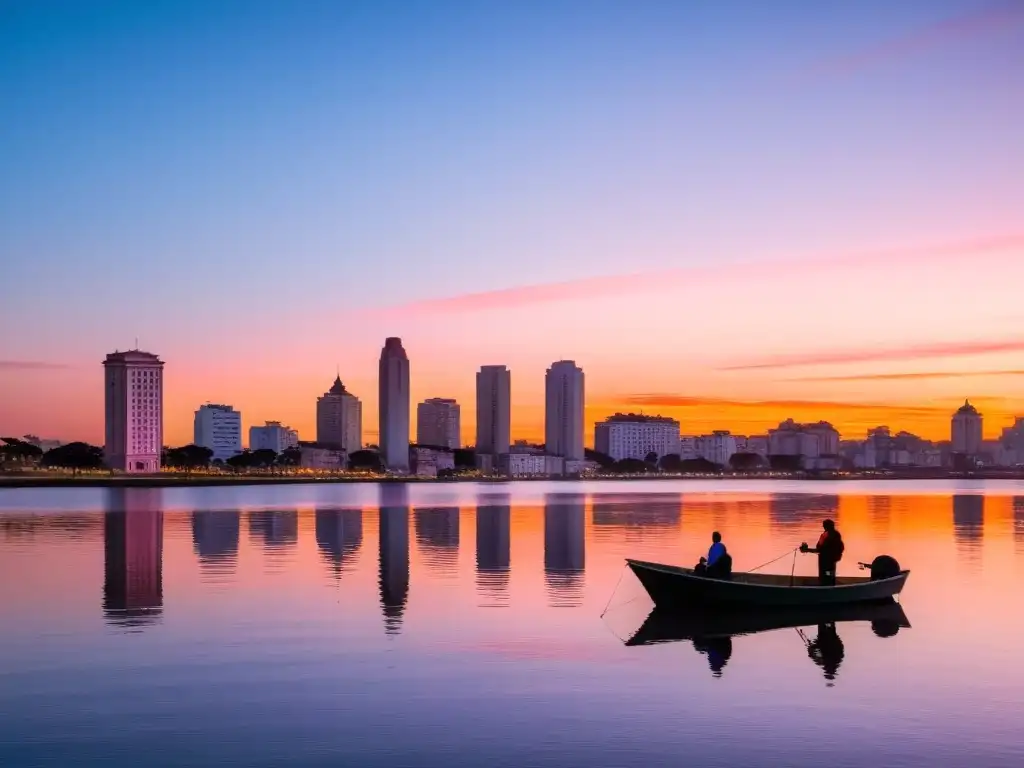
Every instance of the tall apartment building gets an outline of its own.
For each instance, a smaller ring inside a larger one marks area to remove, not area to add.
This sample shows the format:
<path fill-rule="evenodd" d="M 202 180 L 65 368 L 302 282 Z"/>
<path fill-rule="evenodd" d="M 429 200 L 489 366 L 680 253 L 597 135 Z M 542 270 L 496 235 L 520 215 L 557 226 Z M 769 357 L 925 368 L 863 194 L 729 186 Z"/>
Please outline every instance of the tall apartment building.
<path fill-rule="evenodd" d="M 350 454 L 362 448 L 362 416 L 361 403 L 357 397 L 347 391 L 339 375 L 329 390 L 322 396 L 318 398 L 316 411 L 317 421 L 316 442 L 325 445 L 338 446 Z"/>
<path fill-rule="evenodd" d="M 970 456 L 974 456 L 981 452 L 983 417 L 967 400 L 954 414 L 951 423 L 951 430 L 952 452 Z"/>
<path fill-rule="evenodd" d="M 595 425 L 595 450 L 617 460 L 628 458 L 643 460 L 648 454 L 654 452 L 659 457 L 680 452 L 680 422 L 668 417 L 618 413 Z"/>
<path fill-rule="evenodd" d="M 379 441 L 380 455 L 388 471 L 409 472 L 410 398 L 410 375 L 409 360 L 400 338 L 388 337 L 381 353 L 379 363 Z"/>
<path fill-rule="evenodd" d="M 430 398 L 418 404 L 417 411 L 417 441 L 418 445 L 445 447 L 451 449 L 461 448 L 461 429 L 460 406 L 454 399 L 442 398 Z"/>
<path fill-rule="evenodd" d="M 196 411 L 194 417 L 194 433 L 193 444 L 213 450 L 213 459 L 224 461 L 242 451 L 242 437 L 241 414 L 230 405 L 212 404 L 204 404 Z"/>
<path fill-rule="evenodd" d="M 737 438 L 728 431 L 715 431 L 709 435 L 704 435 L 698 438 L 698 452 L 700 457 L 713 463 L 723 466 L 727 465 L 733 454 L 737 453 Z"/>
<path fill-rule="evenodd" d="M 545 449 L 547 454 L 577 461 L 584 460 L 584 372 L 572 360 L 554 362 L 545 375 Z"/>
<path fill-rule="evenodd" d="M 154 354 L 137 350 L 109 353 L 103 363 L 105 371 L 105 441 L 104 452 L 106 463 L 110 468 L 133 473 L 159 472 L 161 466 L 162 434 L 162 377 L 164 363 Z"/>
<path fill-rule="evenodd" d="M 768 431 L 769 456 L 798 456 L 814 459 L 827 456 L 837 456 L 839 452 L 840 435 L 832 425 L 825 421 L 808 424 L 795 423 L 793 419 L 787 419 L 776 428 Z"/>
<path fill-rule="evenodd" d="M 290 448 L 297 447 L 299 443 L 297 431 L 276 421 L 266 421 L 264 425 L 250 427 L 249 434 L 249 447 L 251 451 L 270 449 L 279 454 Z"/>
<path fill-rule="evenodd" d="M 481 367 L 476 376 L 476 452 L 478 456 L 495 456 L 508 453 L 511 442 L 511 385 L 510 372 L 505 365 L 490 365 Z"/>

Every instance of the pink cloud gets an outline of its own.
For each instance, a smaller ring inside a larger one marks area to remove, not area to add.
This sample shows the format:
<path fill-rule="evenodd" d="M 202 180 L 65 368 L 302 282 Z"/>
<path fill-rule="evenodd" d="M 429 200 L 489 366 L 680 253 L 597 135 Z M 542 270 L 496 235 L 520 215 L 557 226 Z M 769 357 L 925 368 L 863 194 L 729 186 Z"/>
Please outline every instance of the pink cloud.
<path fill-rule="evenodd" d="M 0 370 L 51 370 L 68 368 L 71 366 L 61 363 L 57 363 L 37 361 L 0 360 Z"/>
<path fill-rule="evenodd" d="M 981 370 L 979 371 L 951 371 L 894 373 L 808 377 L 801 377 L 786 379 L 786 381 L 799 382 L 852 382 L 877 380 L 886 381 L 980 377 L 999 376 L 1024 376 L 1024 370 Z"/>
<path fill-rule="evenodd" d="M 670 291 L 697 279 L 722 278 L 733 273 L 748 278 L 777 274 L 782 269 L 827 270 L 839 266 L 868 267 L 875 265 L 890 265 L 896 262 L 921 261 L 931 266 L 939 258 L 959 258 L 966 254 L 976 259 L 984 255 L 992 255 L 1015 249 L 1024 249 L 1024 232 L 981 236 L 970 239 L 924 245 L 900 246 L 821 257 L 810 256 L 751 263 L 736 263 L 594 277 L 575 280 L 528 285 L 422 300 L 376 310 L 388 314 L 444 314 L 520 308 L 569 301 Z"/>
<path fill-rule="evenodd" d="M 975 10 L 928 24 L 909 33 L 865 48 L 857 52 L 819 62 L 807 75 L 813 77 L 831 77 L 847 75 L 881 65 L 885 63 L 907 58 L 944 45 L 987 33 L 999 31 L 1024 20 L 1024 3 L 1011 0 L 1007 2 L 992 3 Z"/>

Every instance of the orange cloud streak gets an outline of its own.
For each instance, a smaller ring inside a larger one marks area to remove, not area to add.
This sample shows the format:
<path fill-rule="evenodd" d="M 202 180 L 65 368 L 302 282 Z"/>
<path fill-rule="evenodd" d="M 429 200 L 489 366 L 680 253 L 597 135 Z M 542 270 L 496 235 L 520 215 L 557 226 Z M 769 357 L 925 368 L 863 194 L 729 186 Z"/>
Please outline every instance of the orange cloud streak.
<path fill-rule="evenodd" d="M 718 369 L 725 371 L 786 368 L 814 365 L 854 363 L 934 358 L 1024 351 L 1024 339 L 1019 338 L 997 341 L 980 341 L 947 342 L 878 349 L 862 349 L 833 352 L 824 351 L 771 357 L 756 362 L 731 365 Z"/>
<path fill-rule="evenodd" d="M 834 382 L 883 381 L 916 380 L 927 379 L 962 378 L 994 376 L 1019 376 L 1024 375 L 1024 370 L 985 370 L 981 371 L 956 371 L 922 372 L 890 373 L 812 377 L 800 377 L 785 379 L 785 381 L 798 382 Z"/>

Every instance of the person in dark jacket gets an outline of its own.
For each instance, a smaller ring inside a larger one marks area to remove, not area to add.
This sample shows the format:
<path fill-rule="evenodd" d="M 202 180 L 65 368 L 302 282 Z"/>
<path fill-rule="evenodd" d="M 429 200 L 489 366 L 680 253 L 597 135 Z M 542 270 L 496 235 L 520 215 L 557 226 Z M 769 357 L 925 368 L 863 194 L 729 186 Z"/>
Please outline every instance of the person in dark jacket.
<path fill-rule="evenodd" d="M 805 542 L 801 544 L 800 551 L 804 553 L 816 553 L 818 557 L 819 582 L 821 586 L 836 586 L 836 564 L 841 560 L 845 547 L 840 533 L 831 519 L 825 519 L 822 524 L 824 530 L 814 548 L 809 548 Z"/>

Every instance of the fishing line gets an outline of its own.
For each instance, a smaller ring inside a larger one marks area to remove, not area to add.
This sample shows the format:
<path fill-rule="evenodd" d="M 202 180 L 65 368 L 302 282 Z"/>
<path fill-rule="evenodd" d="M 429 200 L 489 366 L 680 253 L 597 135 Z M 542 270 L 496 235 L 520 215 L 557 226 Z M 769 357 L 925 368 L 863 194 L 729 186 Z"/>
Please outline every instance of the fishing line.
<path fill-rule="evenodd" d="M 611 602 L 614 597 L 621 582 L 624 577 L 626 571 L 626 567 L 624 567 L 619 579 L 609 598 L 608 602 L 600 615 L 601 618 L 603 618 L 610 606 Z"/>
<path fill-rule="evenodd" d="M 786 551 L 781 556 L 776 557 L 771 560 L 760 565 L 755 568 L 750 569 L 748 572 L 752 572 L 758 570 L 779 560 L 789 555 L 790 554 L 794 554 L 794 572 L 795 570 L 795 563 L 796 557 L 795 553 L 800 549 L 795 547 L 795 549 Z"/>

